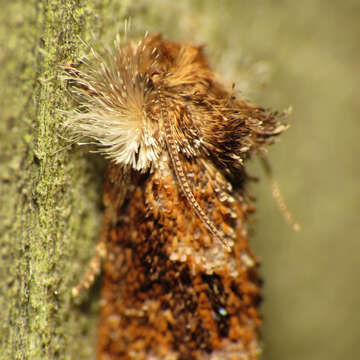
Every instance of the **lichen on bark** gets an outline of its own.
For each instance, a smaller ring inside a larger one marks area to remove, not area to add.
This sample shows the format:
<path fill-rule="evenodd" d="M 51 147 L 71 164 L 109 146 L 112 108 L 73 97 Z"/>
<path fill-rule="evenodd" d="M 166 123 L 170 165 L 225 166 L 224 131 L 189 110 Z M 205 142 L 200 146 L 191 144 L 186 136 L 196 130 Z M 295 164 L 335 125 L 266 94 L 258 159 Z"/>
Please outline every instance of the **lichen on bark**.
<path fill-rule="evenodd" d="M 91 26 L 96 29 L 95 4 L 86 6 L 80 1 L 36 1 L 14 0 L 3 5 L 0 17 L 0 41 L 2 45 L 0 85 L 1 90 L 0 155 L 0 235 L 1 247 L 0 302 L 2 317 L 0 332 L 0 359 L 70 359 L 91 358 L 95 325 L 94 312 L 88 309 L 84 318 L 84 307 L 93 305 L 85 300 L 82 307 L 75 306 L 71 298 L 71 287 L 91 253 L 92 244 L 95 240 L 99 221 L 100 177 L 94 177 L 94 162 L 86 159 L 81 151 L 76 149 L 70 159 L 68 151 L 64 150 L 67 144 L 62 137 L 62 116 L 58 109 L 66 109 L 70 102 L 65 95 L 66 85 L 60 80 L 61 66 L 68 60 L 78 56 L 79 37 L 85 37 Z"/>

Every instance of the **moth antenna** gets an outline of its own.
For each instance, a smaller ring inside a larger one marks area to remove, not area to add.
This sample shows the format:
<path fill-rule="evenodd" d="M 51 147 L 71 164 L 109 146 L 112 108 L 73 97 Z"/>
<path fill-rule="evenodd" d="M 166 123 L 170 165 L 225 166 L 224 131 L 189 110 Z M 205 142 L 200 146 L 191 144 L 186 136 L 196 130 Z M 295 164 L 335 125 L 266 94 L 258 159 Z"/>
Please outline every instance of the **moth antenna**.
<path fill-rule="evenodd" d="M 273 198 L 275 199 L 284 217 L 293 229 L 295 231 L 300 231 L 301 227 L 294 219 L 292 214 L 288 208 L 284 199 L 281 192 L 280 187 L 278 183 L 273 176 L 272 170 L 269 162 L 267 157 L 263 153 L 260 157 L 263 166 L 267 176 L 268 176 L 271 185 Z"/>
<path fill-rule="evenodd" d="M 133 18 L 129 17 L 125 19 L 124 30 L 124 40 L 127 40 L 128 39 L 128 35 L 130 32 L 130 30 L 132 26 L 132 19 Z"/>
<path fill-rule="evenodd" d="M 190 205 L 193 209 L 199 218 L 207 228 L 210 233 L 219 241 L 220 241 L 229 252 L 231 251 L 231 244 L 224 237 L 217 228 L 211 219 L 207 215 L 200 205 L 193 194 L 180 160 L 179 154 L 176 148 L 176 144 L 171 127 L 171 126 L 166 108 L 166 101 L 158 91 L 158 99 L 160 107 L 160 111 L 164 126 L 165 132 L 165 137 L 166 143 L 176 176 L 177 179 L 182 191 Z"/>
<path fill-rule="evenodd" d="M 72 141 L 67 145 L 49 154 L 49 156 L 53 156 L 58 153 L 68 149 L 74 145 L 76 142 L 77 144 L 77 140 L 74 140 Z"/>

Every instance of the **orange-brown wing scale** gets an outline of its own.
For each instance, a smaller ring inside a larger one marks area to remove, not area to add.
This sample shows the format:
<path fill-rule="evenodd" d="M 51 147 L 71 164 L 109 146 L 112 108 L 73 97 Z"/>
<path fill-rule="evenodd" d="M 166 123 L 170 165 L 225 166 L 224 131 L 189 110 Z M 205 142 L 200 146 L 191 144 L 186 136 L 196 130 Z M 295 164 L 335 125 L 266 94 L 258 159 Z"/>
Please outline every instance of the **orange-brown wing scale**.
<path fill-rule="evenodd" d="M 192 184 L 196 184 L 194 194 L 198 201 L 207 211 L 215 223 L 226 233 L 235 232 L 235 245 L 232 252 L 228 253 L 221 244 L 213 240 L 201 220 L 196 216 L 181 192 L 171 169 L 169 160 L 165 154 L 156 172 L 144 175 L 132 174 L 124 205 L 118 207 L 116 220 L 108 231 L 107 258 L 104 266 L 98 351 L 98 360 L 200 359 L 225 360 L 256 359 L 259 351 L 258 334 L 261 321 L 258 310 L 260 298 L 260 282 L 257 269 L 257 262 L 249 248 L 246 224 L 247 213 L 251 210 L 244 194 L 235 191 L 221 202 L 216 194 L 224 190 L 210 176 L 204 164 L 184 160 L 184 165 Z M 113 191 L 111 182 L 106 182 L 105 195 Z M 111 171 L 116 173 L 116 165 L 110 165 Z"/>

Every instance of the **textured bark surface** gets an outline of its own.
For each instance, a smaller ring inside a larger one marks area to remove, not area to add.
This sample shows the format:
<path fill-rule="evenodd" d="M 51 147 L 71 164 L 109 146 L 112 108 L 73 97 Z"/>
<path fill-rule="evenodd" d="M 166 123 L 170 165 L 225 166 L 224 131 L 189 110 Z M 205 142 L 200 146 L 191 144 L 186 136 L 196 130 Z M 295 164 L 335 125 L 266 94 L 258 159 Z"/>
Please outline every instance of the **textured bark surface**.
<path fill-rule="evenodd" d="M 90 359 L 93 352 L 94 322 L 90 308 L 91 304 L 85 300 L 81 307 L 73 304 L 70 291 L 81 268 L 80 264 L 85 263 L 90 254 L 97 233 L 101 176 L 94 178 L 94 161 L 88 161 L 80 151 L 75 151 L 70 160 L 68 153 L 64 147 L 68 144 L 61 137 L 64 133 L 61 128 L 63 115 L 57 109 L 67 109 L 64 83 L 58 78 L 61 71 L 59 66 L 78 56 L 79 41 L 78 36 L 84 38 L 91 28 L 96 29 L 95 12 L 100 11 L 102 3 L 84 6 L 81 1 L 40 1 L 17 0 L 1 3 L 0 20 L 1 65 L 0 178 L 0 249 L 1 255 L 0 272 L 0 305 L 1 311 L 0 338 L 0 359 Z"/>

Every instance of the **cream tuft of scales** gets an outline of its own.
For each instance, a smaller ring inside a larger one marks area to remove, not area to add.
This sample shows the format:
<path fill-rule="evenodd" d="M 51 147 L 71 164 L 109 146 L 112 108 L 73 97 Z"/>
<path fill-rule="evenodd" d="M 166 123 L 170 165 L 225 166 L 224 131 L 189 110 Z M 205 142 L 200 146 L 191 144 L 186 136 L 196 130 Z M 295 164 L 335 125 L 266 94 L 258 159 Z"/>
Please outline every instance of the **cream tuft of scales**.
<path fill-rule="evenodd" d="M 83 72 L 75 71 L 71 80 L 75 81 L 78 85 L 74 92 L 75 96 L 81 99 L 82 109 L 73 112 L 66 123 L 78 139 L 85 137 L 93 140 L 97 143 L 99 151 L 117 164 L 132 168 L 141 172 L 146 172 L 159 157 L 160 153 L 160 144 L 154 136 L 154 121 L 149 118 L 146 113 L 146 106 L 151 100 L 149 86 L 151 82 L 146 74 L 140 74 L 139 67 L 142 52 L 146 48 L 139 46 L 136 51 L 126 52 L 117 47 L 112 55 L 112 62 L 102 60 L 99 70 Z M 95 53 L 96 58 L 100 56 Z"/>

